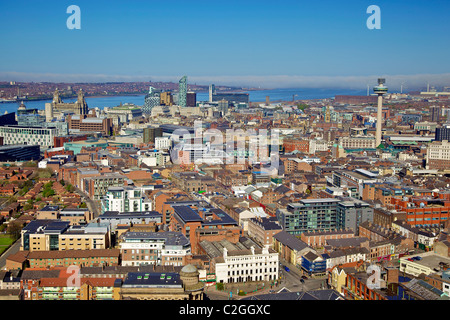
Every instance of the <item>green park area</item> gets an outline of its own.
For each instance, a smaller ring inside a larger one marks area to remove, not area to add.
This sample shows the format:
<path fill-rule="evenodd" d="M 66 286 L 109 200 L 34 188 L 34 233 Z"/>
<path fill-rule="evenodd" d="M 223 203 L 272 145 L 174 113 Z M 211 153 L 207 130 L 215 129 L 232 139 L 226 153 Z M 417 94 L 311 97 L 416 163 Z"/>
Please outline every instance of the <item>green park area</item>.
<path fill-rule="evenodd" d="M 0 255 L 12 244 L 14 240 L 11 238 L 9 234 L 3 234 L 1 235 L 0 236 Z"/>

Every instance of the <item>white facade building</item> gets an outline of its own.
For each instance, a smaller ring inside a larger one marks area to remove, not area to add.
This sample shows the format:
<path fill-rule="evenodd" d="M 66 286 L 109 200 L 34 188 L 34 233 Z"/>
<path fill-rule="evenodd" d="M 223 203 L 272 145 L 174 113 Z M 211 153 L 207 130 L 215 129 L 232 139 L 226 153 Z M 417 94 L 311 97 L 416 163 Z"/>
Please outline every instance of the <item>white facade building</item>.
<path fill-rule="evenodd" d="M 20 144 L 35 145 L 40 145 L 41 148 L 46 148 L 53 147 L 54 143 L 54 137 L 57 136 L 58 130 L 57 128 L 33 127 L 13 126 L 0 126 L 0 137 L 3 137 L 3 145 L 16 145 Z"/>
<path fill-rule="evenodd" d="M 158 151 L 154 150 L 156 151 L 149 151 L 139 155 L 138 161 L 138 165 L 140 165 L 143 163 L 150 167 L 159 166 L 164 166 L 171 161 L 169 152 Z"/>
<path fill-rule="evenodd" d="M 228 251 L 225 247 L 223 250 L 223 256 L 216 259 L 215 266 L 216 282 L 221 283 L 232 283 L 248 281 L 270 281 L 278 278 L 279 270 L 279 254 L 267 246 L 261 249 L 256 249 L 253 247 L 249 250 Z"/>
<path fill-rule="evenodd" d="M 172 145 L 172 140 L 168 137 L 155 137 L 155 149 L 160 150 L 168 150 Z"/>
<path fill-rule="evenodd" d="M 180 266 L 185 265 L 186 257 L 191 255 L 191 248 L 189 240 L 180 232 L 127 232 L 121 237 L 120 248 L 122 259 L 121 266 L 155 265 L 167 265 Z"/>
<path fill-rule="evenodd" d="M 315 154 L 316 152 L 327 151 L 330 149 L 333 143 L 325 140 L 313 139 L 310 140 L 309 149 L 309 153 L 311 154 Z"/>
<path fill-rule="evenodd" d="M 152 201 L 145 194 L 145 187 L 110 187 L 107 192 L 102 202 L 102 206 L 103 212 L 108 211 L 130 212 L 151 211 L 152 209 Z"/>
<path fill-rule="evenodd" d="M 363 148 L 375 149 L 376 147 L 376 142 L 375 137 L 371 136 L 356 136 L 352 137 L 343 137 L 339 138 L 339 144 L 345 149 L 365 149 Z"/>

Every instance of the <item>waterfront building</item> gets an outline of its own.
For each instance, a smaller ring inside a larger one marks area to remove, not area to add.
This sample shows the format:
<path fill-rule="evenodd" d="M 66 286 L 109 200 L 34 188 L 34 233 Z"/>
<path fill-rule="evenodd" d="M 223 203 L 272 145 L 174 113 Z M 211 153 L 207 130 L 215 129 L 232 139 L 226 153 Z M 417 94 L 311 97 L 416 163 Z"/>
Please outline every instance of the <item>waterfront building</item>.
<path fill-rule="evenodd" d="M 78 115 L 85 115 L 89 113 L 89 109 L 87 104 L 82 89 L 79 90 L 76 102 L 72 103 L 64 103 L 60 96 L 60 92 L 57 88 L 54 93 L 53 100 L 51 103 L 46 103 L 45 108 L 46 120 L 51 121 L 55 115 L 60 115 L 66 113 L 72 113 Z"/>

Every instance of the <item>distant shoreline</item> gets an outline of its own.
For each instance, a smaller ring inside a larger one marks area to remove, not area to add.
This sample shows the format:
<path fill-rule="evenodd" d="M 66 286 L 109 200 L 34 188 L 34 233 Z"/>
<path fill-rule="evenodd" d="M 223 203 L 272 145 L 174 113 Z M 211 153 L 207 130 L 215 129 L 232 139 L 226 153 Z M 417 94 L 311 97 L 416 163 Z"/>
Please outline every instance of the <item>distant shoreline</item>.
<path fill-rule="evenodd" d="M 104 95 L 95 95 L 91 96 L 85 95 L 85 98 L 101 98 L 109 97 L 130 96 L 138 96 L 145 95 L 145 93 L 136 93 L 130 94 L 125 93 L 125 94 Z M 2 103 L 16 103 L 20 102 L 41 101 L 52 100 L 52 97 L 48 98 L 40 98 L 20 99 L 8 101 L 3 101 L 5 100 L 0 101 Z M 72 99 L 77 98 L 77 94 L 73 96 L 60 97 L 63 99 Z"/>
<path fill-rule="evenodd" d="M 85 98 L 104 98 L 108 97 L 131 96 L 144 96 L 147 94 L 145 93 L 117 93 L 119 94 L 99 95 L 85 95 Z M 52 100 L 52 96 L 48 98 L 36 98 L 20 99 L 12 100 L 8 101 L 0 100 L 0 103 L 14 103 L 34 101 L 41 101 Z M 250 89 L 244 89 L 229 91 L 219 91 L 217 92 L 224 93 L 236 92 L 259 91 L 272 90 L 274 89 L 260 88 L 262 89 L 256 88 L 252 88 Z M 77 94 L 72 96 L 64 96 L 60 98 L 64 99 L 70 99 L 77 98 Z M 193 91 L 196 92 L 209 92 L 206 90 L 200 90 L 198 91 Z"/>

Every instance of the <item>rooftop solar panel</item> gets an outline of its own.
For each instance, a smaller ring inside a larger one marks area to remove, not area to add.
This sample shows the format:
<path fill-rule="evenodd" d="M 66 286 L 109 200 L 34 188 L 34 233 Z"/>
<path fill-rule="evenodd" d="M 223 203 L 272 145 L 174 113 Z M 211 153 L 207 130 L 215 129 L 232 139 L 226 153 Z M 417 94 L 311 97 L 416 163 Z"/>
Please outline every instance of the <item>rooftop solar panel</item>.
<path fill-rule="evenodd" d="M 173 206 L 174 210 L 181 219 L 188 222 L 196 221 L 200 221 L 204 220 L 199 216 L 200 215 L 188 206 Z"/>

